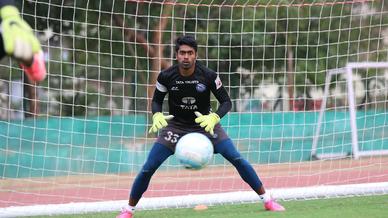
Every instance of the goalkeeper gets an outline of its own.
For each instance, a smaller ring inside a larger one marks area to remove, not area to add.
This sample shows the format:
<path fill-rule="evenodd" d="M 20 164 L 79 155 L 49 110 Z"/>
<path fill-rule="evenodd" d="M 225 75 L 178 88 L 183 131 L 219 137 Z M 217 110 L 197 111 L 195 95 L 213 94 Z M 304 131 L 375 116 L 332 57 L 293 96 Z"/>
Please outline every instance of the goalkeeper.
<path fill-rule="evenodd" d="M 285 210 L 281 205 L 271 198 L 264 188 L 261 182 L 253 168 L 239 153 L 233 143 L 219 123 L 220 119 L 231 109 L 232 104 L 230 98 L 219 77 L 215 72 L 197 62 L 197 43 L 193 36 L 183 36 L 178 38 L 175 45 L 177 64 L 161 72 L 158 77 L 152 102 L 153 124 L 149 131 L 155 133 L 160 130 L 157 140 L 153 146 L 145 163 L 134 181 L 130 194 L 128 204 L 116 218 L 128 218 L 133 217 L 135 207 L 145 191 L 147 190 L 150 180 L 153 174 L 168 157 L 174 154 L 175 146 L 180 137 L 191 132 L 198 132 L 206 135 L 211 141 L 214 147 L 214 152 L 220 154 L 236 167 L 238 172 L 242 178 L 259 196 L 263 200 L 265 209 L 272 211 L 281 211 Z M 216 112 L 211 112 L 210 101 L 210 93 L 213 93 L 220 104 Z M 167 93 L 169 95 L 168 102 L 170 115 L 166 116 L 162 114 L 162 104 Z"/>
<path fill-rule="evenodd" d="M 12 57 L 18 61 L 30 80 L 35 82 L 43 80 L 46 75 L 46 69 L 41 46 L 38 40 L 35 36 L 31 28 L 21 17 L 18 9 L 14 5 L 14 0 L 0 0 L 0 17 L 1 21 L 0 50 L 0 59 L 7 55 Z"/>

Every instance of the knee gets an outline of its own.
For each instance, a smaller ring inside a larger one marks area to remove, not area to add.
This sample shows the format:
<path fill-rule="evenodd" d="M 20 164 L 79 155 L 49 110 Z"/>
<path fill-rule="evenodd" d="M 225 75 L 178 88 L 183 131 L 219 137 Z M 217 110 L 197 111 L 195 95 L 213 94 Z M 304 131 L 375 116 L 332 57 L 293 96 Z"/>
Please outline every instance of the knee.
<path fill-rule="evenodd" d="M 147 161 L 142 168 L 140 172 L 142 174 L 146 176 L 148 176 L 146 175 L 152 176 L 154 173 L 158 168 L 159 164 L 158 164 L 154 161 Z"/>
<path fill-rule="evenodd" d="M 138 173 L 141 174 L 143 176 L 147 177 L 151 177 L 154 173 L 156 170 L 150 169 L 148 169 L 142 168 L 140 172 Z"/>
<path fill-rule="evenodd" d="M 232 161 L 232 162 L 234 166 L 239 166 L 243 167 L 250 166 L 250 164 L 241 156 L 237 156 L 239 157 L 235 157 Z"/>
<path fill-rule="evenodd" d="M 149 169 L 145 169 L 143 167 L 139 173 L 138 172 L 137 179 L 142 181 L 151 179 L 151 178 L 155 172 L 157 170 Z"/>

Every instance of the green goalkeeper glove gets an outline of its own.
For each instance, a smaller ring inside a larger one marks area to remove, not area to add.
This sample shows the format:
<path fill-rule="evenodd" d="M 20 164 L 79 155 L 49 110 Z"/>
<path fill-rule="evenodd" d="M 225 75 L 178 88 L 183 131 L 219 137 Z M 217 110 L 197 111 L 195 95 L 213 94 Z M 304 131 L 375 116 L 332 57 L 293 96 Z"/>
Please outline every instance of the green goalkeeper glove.
<path fill-rule="evenodd" d="M 150 129 L 149 128 L 149 133 L 153 132 L 154 133 L 155 133 L 160 129 L 167 126 L 168 125 L 167 120 L 169 120 L 173 118 L 174 117 L 173 115 L 169 115 L 165 116 L 160 112 L 158 112 L 154 114 L 152 118 L 153 119 L 153 123 Z"/>
<path fill-rule="evenodd" d="M 196 123 L 200 124 L 201 127 L 205 127 L 205 131 L 211 133 L 209 134 L 214 135 L 214 128 L 217 123 L 219 123 L 220 119 L 219 115 L 215 113 L 211 113 L 207 115 L 202 115 L 200 112 L 196 111 L 194 112 L 197 117 L 195 120 Z"/>
<path fill-rule="evenodd" d="M 12 56 L 26 65 L 30 65 L 32 61 L 34 54 L 41 52 L 41 47 L 39 41 L 35 36 L 31 28 L 20 16 L 19 11 L 15 6 L 8 5 L 0 8 L 0 16 L 2 20 L 1 26 L 2 30 L 2 34 L 4 45 L 4 49 L 7 55 Z"/>

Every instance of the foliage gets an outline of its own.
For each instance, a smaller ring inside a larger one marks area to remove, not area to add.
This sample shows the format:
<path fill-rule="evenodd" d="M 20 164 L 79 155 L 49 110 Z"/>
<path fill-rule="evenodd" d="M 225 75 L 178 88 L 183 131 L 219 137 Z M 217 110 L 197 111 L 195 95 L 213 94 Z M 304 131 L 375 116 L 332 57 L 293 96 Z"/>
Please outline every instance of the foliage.
<path fill-rule="evenodd" d="M 109 96 L 121 95 L 130 97 L 132 104 L 130 110 L 146 110 L 147 88 L 151 81 L 149 76 L 153 69 L 152 59 L 141 43 L 129 38 L 125 31 L 129 30 L 146 40 L 146 43 L 152 44 L 162 15 L 168 16 L 168 24 L 163 31 L 164 58 L 172 64 L 174 59 L 174 39 L 181 34 L 194 34 L 199 42 L 199 59 L 207 65 L 220 73 L 225 85 L 229 87 L 232 97 L 238 96 L 238 86 L 253 86 L 269 76 L 276 79 L 285 78 L 285 71 L 296 71 L 294 85 L 302 89 L 307 78 L 314 84 L 323 85 L 326 70 L 343 67 L 349 62 L 370 61 L 385 61 L 387 57 L 387 50 L 383 40 L 382 32 L 388 24 L 388 18 L 382 1 L 346 4 L 334 1 L 305 1 L 299 4 L 294 1 L 273 1 L 269 0 L 257 1 L 248 1 L 198 0 L 194 1 L 180 0 L 172 2 L 166 1 L 146 1 L 142 2 L 118 0 L 112 1 L 85 1 L 63 0 L 19 1 L 18 3 L 24 18 L 41 36 L 44 50 L 47 51 L 49 77 L 44 86 L 57 89 L 72 89 L 73 85 L 63 83 L 68 78 L 83 78 L 94 81 L 102 81 L 105 86 L 121 80 L 123 90 L 115 94 L 112 88 L 105 89 L 105 94 L 98 90 L 100 103 L 109 102 Z M 241 75 L 235 72 L 239 66 L 251 71 L 254 76 L 246 85 Z M 114 21 L 115 16 L 124 17 L 124 26 L 118 26 Z M 89 94 L 87 87 L 80 87 L 80 91 L 89 99 L 94 99 Z M 293 54 L 292 65 L 293 69 L 288 69 L 289 51 Z M 172 6 L 171 13 L 163 14 Z M 78 102 L 84 106 L 90 102 Z M 4 78 L 9 74 L 0 76 Z"/>

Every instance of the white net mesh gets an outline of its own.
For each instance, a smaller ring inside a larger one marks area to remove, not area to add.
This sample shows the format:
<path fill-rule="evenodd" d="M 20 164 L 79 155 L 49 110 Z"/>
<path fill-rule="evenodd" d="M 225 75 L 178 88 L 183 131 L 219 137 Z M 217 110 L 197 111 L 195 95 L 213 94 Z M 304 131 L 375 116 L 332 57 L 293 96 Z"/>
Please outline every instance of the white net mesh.
<path fill-rule="evenodd" d="M 198 60 L 218 72 L 232 99 L 233 110 L 220 121 L 242 154 L 255 168 L 266 187 L 275 191 L 279 188 L 307 187 L 382 182 L 388 180 L 388 159 L 381 155 L 354 159 L 311 160 L 312 144 L 322 100 L 326 73 L 331 70 L 344 68 L 349 62 L 386 62 L 388 39 L 388 7 L 384 1 L 304 1 L 300 3 L 293 1 L 181 1 L 78 1 L 45 0 L 41 1 L 16 1 L 23 17 L 37 33 L 42 44 L 47 63 L 48 76 L 44 82 L 31 84 L 14 61 L 6 58 L 1 61 L 0 90 L 0 207 L 38 205 L 53 203 L 86 202 L 125 200 L 134 178 L 146 158 L 155 136 L 147 134 L 150 121 L 149 104 L 158 72 L 174 64 L 174 40 L 181 34 L 193 34 L 199 43 Z M 209 167 L 200 171 L 187 171 L 180 166 L 175 158 L 170 158 L 153 177 L 145 198 L 195 194 L 222 193 L 250 190 L 230 164 L 217 154 Z M 357 115 L 360 149 L 373 150 L 387 149 L 386 77 L 384 69 L 372 69 L 354 71 L 357 79 L 355 91 Z M 332 89 L 319 137 L 318 153 L 351 152 L 352 143 L 346 138 L 351 133 L 345 83 L 339 74 L 330 81 Z M 316 189 L 316 193 L 302 197 L 319 197 L 323 194 Z M 212 203 L 231 201 L 220 197 Z M 372 188 L 360 189 L 367 195 Z M 217 102 L 213 98 L 212 107 L 217 108 Z M 281 191 L 277 197 L 287 199 Z"/>

